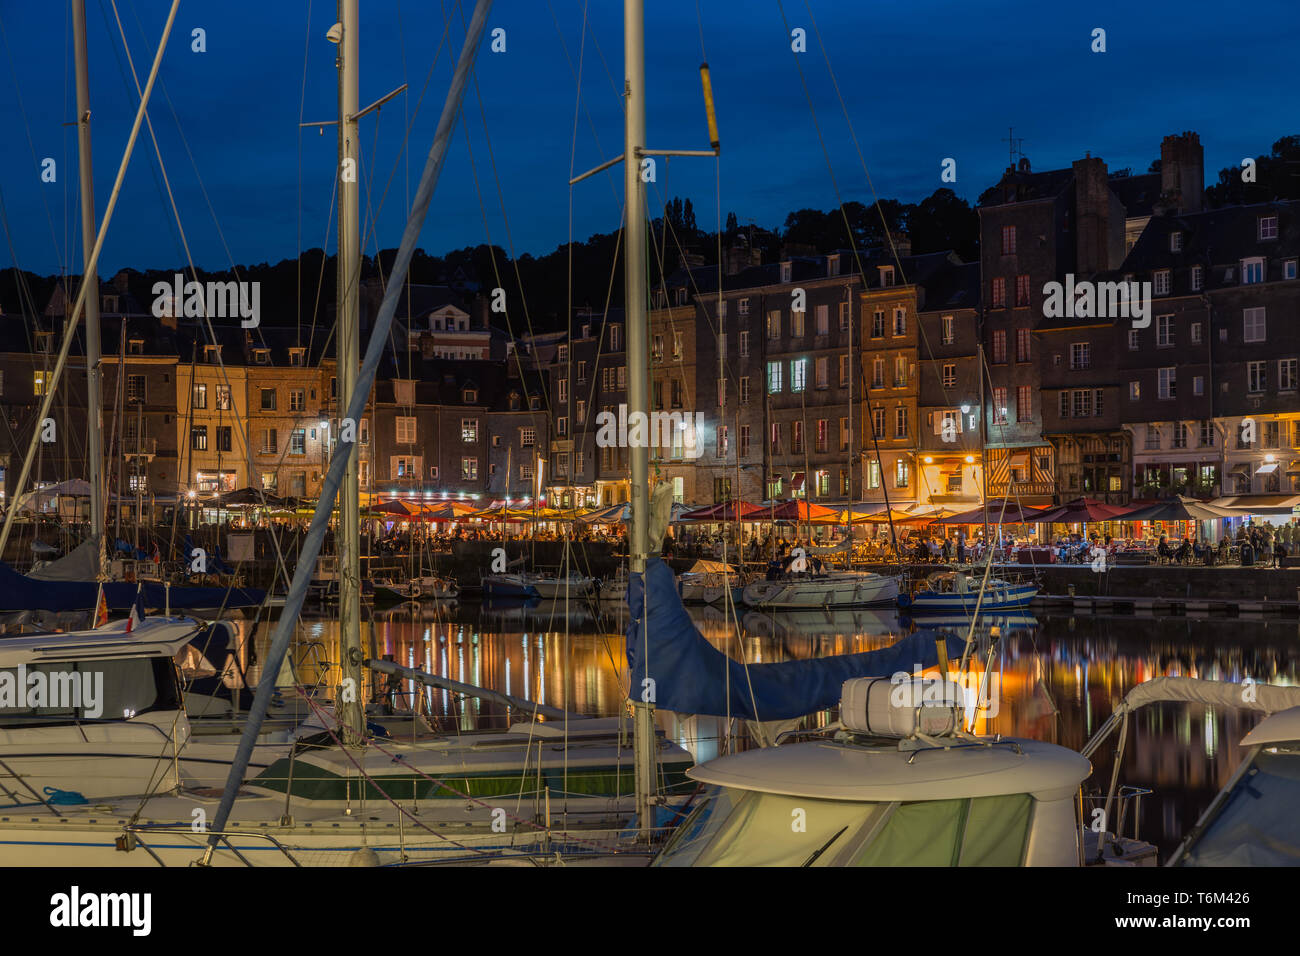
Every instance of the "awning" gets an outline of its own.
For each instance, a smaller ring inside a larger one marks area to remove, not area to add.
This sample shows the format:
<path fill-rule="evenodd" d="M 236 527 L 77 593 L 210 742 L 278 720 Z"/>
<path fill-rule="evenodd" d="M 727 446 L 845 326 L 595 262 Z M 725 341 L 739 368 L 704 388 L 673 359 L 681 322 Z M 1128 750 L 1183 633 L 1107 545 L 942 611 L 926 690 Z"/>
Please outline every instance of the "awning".
<path fill-rule="evenodd" d="M 1256 471 L 1256 474 L 1270 474 L 1276 471 L 1279 467 L 1279 463 L 1275 461 L 1273 462 L 1267 462 L 1259 467 Z"/>
<path fill-rule="evenodd" d="M 791 490 L 796 491 L 800 490 L 803 488 L 805 480 L 805 473 L 799 472 L 792 475 L 790 484 Z"/>
<path fill-rule="evenodd" d="M 1293 507 L 1300 506 L 1300 494 L 1260 494 L 1258 495 L 1243 495 L 1220 497 L 1209 504 L 1218 507 L 1228 508 L 1240 515 L 1291 515 Z"/>
<path fill-rule="evenodd" d="M 1230 469 L 1229 474 L 1236 476 L 1250 476 L 1250 464 L 1240 463 Z"/>

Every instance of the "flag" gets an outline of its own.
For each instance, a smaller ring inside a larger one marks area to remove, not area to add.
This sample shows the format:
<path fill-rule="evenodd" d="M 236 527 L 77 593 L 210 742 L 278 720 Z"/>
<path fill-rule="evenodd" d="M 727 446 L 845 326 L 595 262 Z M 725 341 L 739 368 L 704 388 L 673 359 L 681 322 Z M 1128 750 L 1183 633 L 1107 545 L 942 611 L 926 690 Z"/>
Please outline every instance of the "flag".
<path fill-rule="evenodd" d="M 159 546 L 156 541 L 152 556 L 152 562 L 160 564 L 161 562 L 161 555 Z"/>
<path fill-rule="evenodd" d="M 142 622 L 145 617 L 145 611 L 142 584 L 138 586 L 136 599 L 127 621 L 126 632 L 130 633 L 136 626 Z"/>
<path fill-rule="evenodd" d="M 98 598 L 94 621 L 92 628 L 97 628 L 102 626 L 109 621 L 109 611 L 106 596 L 101 582 L 98 589 Z"/>

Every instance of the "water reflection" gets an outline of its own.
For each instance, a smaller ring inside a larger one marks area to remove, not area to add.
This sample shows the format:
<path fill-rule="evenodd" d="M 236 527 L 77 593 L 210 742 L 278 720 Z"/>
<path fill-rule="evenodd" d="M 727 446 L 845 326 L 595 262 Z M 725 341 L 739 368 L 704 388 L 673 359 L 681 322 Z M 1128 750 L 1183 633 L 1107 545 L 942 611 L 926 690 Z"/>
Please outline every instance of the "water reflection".
<path fill-rule="evenodd" d="M 1291 650 L 1300 634 L 1297 621 L 1042 617 L 999 618 L 1000 637 L 991 659 L 997 698 L 982 729 L 1081 748 L 1132 686 L 1159 675 L 1296 684 L 1300 678 Z M 628 690 L 623 640 L 627 610 L 578 608 L 566 618 L 563 602 L 527 607 L 484 608 L 468 604 L 450 612 L 406 606 L 375 618 L 362 634 L 372 653 L 414 667 L 587 715 L 621 715 Z M 1189 704 L 1149 706 L 1133 716 L 1120 781 L 1155 791 L 1141 806 L 1141 834 L 1170 852 L 1244 756 L 1238 742 L 1259 719 L 1260 715 Z M 890 611 L 739 612 L 739 620 L 713 607 L 690 609 L 703 635 L 721 651 L 756 663 L 862 652 L 888 646 L 916 625 Z M 426 712 L 464 730 L 502 725 L 511 715 L 501 706 L 403 682 L 400 692 Z M 307 680 L 337 683 L 338 639 L 337 622 L 308 620 L 300 624 L 296 654 Z M 712 759 L 724 745 L 727 721 L 711 717 L 682 717 L 660 712 L 660 726 L 700 760 Z M 1113 741 L 1094 756 L 1094 782 L 1103 789 L 1109 778 L 1114 751 Z M 979 660 L 987 660 L 988 628 L 977 632 Z M 941 621 L 941 628 L 965 637 L 968 625 Z M 822 726 L 836 715 L 827 713 L 809 719 Z M 265 629 L 258 641 L 263 652 L 270 633 Z M 303 651 L 319 645 L 314 658 Z"/>

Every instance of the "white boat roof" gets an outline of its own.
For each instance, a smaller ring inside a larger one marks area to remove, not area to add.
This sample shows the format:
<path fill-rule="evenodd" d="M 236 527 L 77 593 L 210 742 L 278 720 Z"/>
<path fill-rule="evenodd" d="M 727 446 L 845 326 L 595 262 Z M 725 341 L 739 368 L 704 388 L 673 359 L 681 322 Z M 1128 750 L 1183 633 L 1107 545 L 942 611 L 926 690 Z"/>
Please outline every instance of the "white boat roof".
<path fill-rule="evenodd" d="M 1250 731 L 1241 741 L 1242 746 L 1264 745 L 1300 741 L 1300 705 L 1272 714 Z"/>
<path fill-rule="evenodd" d="M 1005 738 L 991 746 L 964 746 L 906 751 L 891 746 L 873 747 L 831 741 L 794 743 L 721 757 L 688 770 L 688 776 L 706 784 L 813 799 L 884 802 L 948 799 L 1073 790 L 1092 772 L 1090 762 L 1075 751 L 1052 744 L 1016 738 Z"/>
<path fill-rule="evenodd" d="M 126 620 L 114 622 L 92 630 L 29 634 L 0 638 L 0 667 L 15 667 L 22 664 L 68 660 L 172 656 L 191 640 L 201 624 L 192 618 L 147 618 L 129 632 L 125 630 Z"/>

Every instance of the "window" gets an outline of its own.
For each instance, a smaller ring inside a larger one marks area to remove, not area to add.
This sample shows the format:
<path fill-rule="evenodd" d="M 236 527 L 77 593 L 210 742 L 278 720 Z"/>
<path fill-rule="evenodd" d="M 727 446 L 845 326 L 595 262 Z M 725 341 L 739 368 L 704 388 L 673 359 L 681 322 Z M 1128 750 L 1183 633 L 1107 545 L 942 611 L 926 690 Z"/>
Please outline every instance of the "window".
<path fill-rule="evenodd" d="M 255 364 L 270 364 L 270 353 L 268 349 L 254 349 L 254 360 Z"/>
<path fill-rule="evenodd" d="M 992 279 L 992 293 L 991 291 L 992 308 L 999 309 L 1006 307 L 1006 283 L 1005 278 L 1000 277 Z"/>
<path fill-rule="evenodd" d="M 992 337 L 992 349 L 993 353 L 992 362 L 995 364 L 1003 364 L 1007 362 L 1007 334 L 1005 330 L 994 330 Z"/>
<path fill-rule="evenodd" d="M 1019 275 L 1016 277 L 1015 298 L 1015 306 L 1018 308 L 1028 307 L 1030 303 L 1030 279 L 1029 275 Z"/>
<path fill-rule="evenodd" d="M 585 383 L 587 380 L 587 362 L 585 360 L 577 362 L 577 380 L 579 384 Z"/>
<path fill-rule="evenodd" d="M 873 358 L 872 388 L 884 388 L 884 359 L 880 357 Z"/>
<path fill-rule="evenodd" d="M 739 428 L 739 438 L 738 455 L 742 458 L 748 457 L 750 453 L 751 425 L 741 425 Z"/>
<path fill-rule="evenodd" d="M 841 332 L 849 330 L 851 311 L 850 303 L 846 302 L 842 302 L 838 304 L 839 329 Z"/>
<path fill-rule="evenodd" d="M 1176 398 L 1176 368 L 1172 367 L 1163 367 L 1158 369 L 1158 398 L 1162 400 L 1172 399 Z"/>
<path fill-rule="evenodd" d="M 305 410 L 305 391 L 302 389 L 290 389 L 290 411 L 301 412 Z"/>
<path fill-rule="evenodd" d="M 260 453 L 265 455 L 278 453 L 277 429 L 262 429 L 261 434 L 261 441 L 259 449 Z"/>
<path fill-rule="evenodd" d="M 1241 266 L 1242 284 L 1256 284 L 1264 281 L 1264 259 L 1260 257 L 1254 257 L 1241 260 Z"/>
<path fill-rule="evenodd" d="M 1028 328 L 1017 329 L 1017 362 L 1026 363 L 1031 361 L 1031 332 Z"/>
<path fill-rule="evenodd" d="M 1187 429 L 1184 423 L 1179 422 L 1173 424 L 1173 434 L 1171 447 L 1174 449 L 1186 449 L 1188 444 L 1187 439 Z"/>
<path fill-rule="evenodd" d="M 275 388 L 260 388 L 260 408 L 264 411 L 275 411 L 277 408 L 277 397 Z"/>
<path fill-rule="evenodd" d="M 1093 396 L 1091 390 L 1075 390 L 1073 393 L 1073 402 L 1072 415 L 1076 418 L 1082 418 L 1091 417 L 1093 412 L 1092 399 Z"/>
<path fill-rule="evenodd" d="M 879 461 L 873 460 L 868 463 L 867 476 L 867 487 L 871 489 L 879 488 L 881 484 L 881 470 Z"/>
<path fill-rule="evenodd" d="M 683 381 L 677 377 L 670 380 L 671 392 L 671 402 L 673 408 L 680 408 L 683 403 L 684 394 Z"/>
<path fill-rule="evenodd" d="M 1138 330 L 1130 329 L 1127 333 L 1128 349 L 1132 351 L 1137 351 L 1140 347 L 1140 334 Z"/>
<path fill-rule="evenodd" d="M 1091 349 L 1089 343 L 1072 343 L 1070 347 L 1070 366 L 1071 370 L 1079 370 L 1091 368 Z"/>
<path fill-rule="evenodd" d="M 824 356 L 818 356 L 815 361 L 815 384 L 817 389 L 824 389 L 829 387 L 829 358 Z"/>
<path fill-rule="evenodd" d="M 1258 239 L 1263 240 L 1276 239 L 1278 236 L 1278 218 L 1275 216 L 1263 216 L 1258 218 Z"/>
<path fill-rule="evenodd" d="M 748 330 L 741 330 L 738 335 L 739 341 L 739 353 L 740 357 L 748 357 L 750 353 L 750 334 Z"/>
<path fill-rule="evenodd" d="M 792 262 L 782 262 L 780 265 L 780 279 L 781 283 L 788 283 L 792 281 Z"/>
<path fill-rule="evenodd" d="M 1030 386 L 1017 386 L 1017 421 L 1022 422 L 1028 422 L 1032 421 L 1032 398 Z"/>
<path fill-rule="evenodd" d="M 792 311 L 791 316 L 790 336 L 795 338 L 802 337 L 805 333 L 805 323 L 806 313 L 802 311 Z"/>
<path fill-rule="evenodd" d="M 208 447 L 208 432 L 206 424 L 201 426 L 193 426 L 191 429 L 191 449 L 197 451 L 206 451 Z"/>
<path fill-rule="evenodd" d="M 557 380 L 557 398 L 558 402 L 563 403 L 567 402 L 568 398 L 568 378 L 561 378 Z"/>
<path fill-rule="evenodd" d="M 305 428 L 296 428 L 291 431 L 290 437 L 289 454 L 294 455 L 302 455 L 306 453 L 306 432 Z"/>
<path fill-rule="evenodd" d="M 873 437 L 877 438 L 885 438 L 885 410 L 882 408 L 876 408 L 872 410 Z"/>
<path fill-rule="evenodd" d="M 231 386 L 219 384 L 215 386 L 215 410 L 231 410 L 232 405 L 231 400 Z"/>
<path fill-rule="evenodd" d="M 994 387 L 993 392 L 993 423 L 999 425 L 1007 423 L 1007 401 L 1008 395 L 1006 387 Z"/>
<path fill-rule="evenodd" d="M 568 420 L 567 416 L 559 416 L 556 420 L 556 431 L 558 436 L 567 436 L 569 431 L 568 426 Z"/>
<path fill-rule="evenodd" d="M 610 325 L 609 343 L 611 351 L 617 351 L 621 350 L 621 325 L 617 324 Z"/>
<path fill-rule="evenodd" d="M 943 387 L 948 388 L 955 387 L 956 383 L 956 364 L 944 364 L 942 367 L 942 381 Z"/>
<path fill-rule="evenodd" d="M 845 387 L 849 385 L 850 377 L 849 354 L 843 354 L 838 356 L 838 383 L 840 387 Z"/>
<path fill-rule="evenodd" d="M 217 426 L 216 430 L 217 448 L 219 452 L 232 452 L 232 426 Z"/>
<path fill-rule="evenodd" d="M 477 443 L 479 439 L 479 423 L 477 418 L 463 418 L 461 421 L 461 434 L 463 443 Z"/>
<path fill-rule="evenodd" d="M 1058 395 L 1058 413 L 1061 418 L 1069 418 L 1071 409 L 1070 399 L 1071 393 L 1067 390 L 1062 390 Z"/>
<path fill-rule="evenodd" d="M 872 338 L 883 338 L 885 334 L 885 319 L 883 310 L 876 310 L 873 312 L 872 329 Z"/>
<path fill-rule="evenodd" d="M 1284 262 L 1283 267 L 1283 278 L 1286 280 L 1293 280 L 1297 278 L 1297 259 L 1289 259 Z"/>
<path fill-rule="evenodd" d="M 1247 363 L 1248 379 L 1248 391 L 1252 393 L 1259 393 L 1265 391 L 1266 385 L 1266 361 L 1251 361 Z"/>
<path fill-rule="evenodd" d="M 906 488 L 909 486 L 910 472 L 910 464 L 905 460 L 901 458 L 896 463 L 896 468 L 895 483 L 897 488 Z"/>
<path fill-rule="evenodd" d="M 953 344 L 955 340 L 954 320 L 954 316 L 943 316 L 941 320 L 942 333 L 941 334 L 942 344 Z"/>
<path fill-rule="evenodd" d="M 772 422 L 770 428 L 770 435 L 769 439 L 771 452 L 775 454 L 780 452 L 781 446 L 781 424 L 777 422 Z"/>
<path fill-rule="evenodd" d="M 1204 377 L 1199 375 L 1193 377 L 1193 394 L 1196 396 L 1201 396 L 1204 392 Z"/>
<path fill-rule="evenodd" d="M 399 444 L 414 444 L 416 440 L 416 418 L 412 416 L 395 416 L 395 441 Z"/>
<path fill-rule="evenodd" d="M 193 398 L 192 407 L 195 409 L 207 409 L 207 385 L 204 383 L 195 383 L 193 387 Z"/>
<path fill-rule="evenodd" d="M 899 355 L 895 357 L 894 366 L 894 376 L 893 381 L 894 387 L 905 387 L 907 383 L 907 357 Z"/>
<path fill-rule="evenodd" d="M 1192 291 L 1201 291 L 1203 284 L 1203 267 L 1199 265 L 1195 265 L 1191 268 L 1190 281 Z"/>
<path fill-rule="evenodd" d="M 783 363 L 779 361 L 768 362 L 767 376 L 768 394 L 776 394 L 781 392 L 783 387 Z"/>
<path fill-rule="evenodd" d="M 1190 335 L 1190 340 L 1192 344 L 1202 344 L 1202 326 L 1200 322 L 1194 322 L 1189 325 Z"/>
<path fill-rule="evenodd" d="M 1280 422 L 1276 420 L 1264 422 L 1263 447 L 1267 449 L 1275 449 L 1279 447 L 1280 439 Z"/>
<path fill-rule="evenodd" d="M 849 446 L 850 432 L 849 421 L 847 417 L 841 417 L 839 420 L 839 451 L 847 451 Z"/>
<path fill-rule="evenodd" d="M 1243 341 L 1247 343 L 1265 342 L 1266 336 L 1265 309 L 1261 307 L 1243 309 Z"/>
<path fill-rule="evenodd" d="M 895 282 L 894 266 L 890 265 L 878 266 L 881 285 L 883 287 L 890 287 L 894 286 Z"/>
<path fill-rule="evenodd" d="M 626 388 L 626 366 L 619 366 L 617 370 L 617 388 L 621 390 Z"/>
<path fill-rule="evenodd" d="M 368 419 L 362 418 L 359 424 L 359 440 L 362 445 L 369 445 L 369 434 Z"/>
<path fill-rule="evenodd" d="M 1153 275 L 1153 291 L 1155 295 L 1168 295 L 1170 290 L 1170 270 L 1156 270 Z"/>
<path fill-rule="evenodd" d="M 802 420 L 796 420 L 791 422 L 791 453 L 798 454 L 803 452 L 803 447 Z"/>
<path fill-rule="evenodd" d="M 461 460 L 461 474 L 462 480 L 477 480 L 478 476 L 478 459 L 474 457 L 463 457 Z"/>
<path fill-rule="evenodd" d="M 142 375 L 127 375 L 126 400 L 130 403 L 142 404 L 146 402 L 146 377 Z M 46 384 L 48 380 L 43 372 L 35 372 L 34 395 L 43 396 L 46 392 Z"/>
<path fill-rule="evenodd" d="M 1294 391 L 1297 387 L 1297 358 L 1278 360 L 1278 391 Z"/>
<path fill-rule="evenodd" d="M 906 310 L 903 308 L 895 308 L 893 316 L 893 327 L 892 336 L 902 336 L 906 334 Z"/>
<path fill-rule="evenodd" d="M 726 457 L 728 450 L 728 426 L 723 425 L 718 427 L 716 433 L 716 457 L 722 458 Z"/>
<path fill-rule="evenodd" d="M 829 438 L 829 419 L 817 419 L 816 424 L 814 451 L 818 453 L 824 453 L 828 450 Z"/>
<path fill-rule="evenodd" d="M 1203 448 L 1215 446 L 1215 430 L 1212 421 L 1201 421 L 1199 425 L 1198 446 Z"/>
<path fill-rule="evenodd" d="M 1129 381 L 1129 395 L 1130 401 L 1139 401 L 1141 397 L 1140 382 L 1138 381 Z"/>
<path fill-rule="evenodd" d="M 1174 315 L 1162 315 L 1157 317 L 1157 348 L 1168 348 L 1174 345 Z"/>
<path fill-rule="evenodd" d="M 778 339 L 781 334 L 781 314 L 779 310 L 775 310 L 767 312 L 766 329 L 766 334 L 769 339 Z"/>
<path fill-rule="evenodd" d="M 1001 232 L 1001 255 L 1011 255 L 1016 253 L 1016 226 L 1003 226 Z"/>
<path fill-rule="evenodd" d="M 748 405 L 750 400 L 750 381 L 748 376 L 741 376 L 738 380 L 739 401 L 741 405 Z"/>
<path fill-rule="evenodd" d="M 741 298 L 738 303 L 738 313 L 742 316 L 747 316 L 749 313 L 749 298 Z"/>
<path fill-rule="evenodd" d="M 1183 243 L 1183 236 L 1182 232 L 1176 231 L 1169 234 L 1169 248 L 1171 252 L 1178 252 L 1182 251 Z"/>

